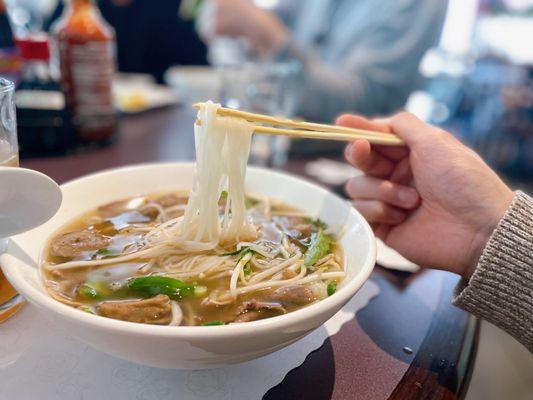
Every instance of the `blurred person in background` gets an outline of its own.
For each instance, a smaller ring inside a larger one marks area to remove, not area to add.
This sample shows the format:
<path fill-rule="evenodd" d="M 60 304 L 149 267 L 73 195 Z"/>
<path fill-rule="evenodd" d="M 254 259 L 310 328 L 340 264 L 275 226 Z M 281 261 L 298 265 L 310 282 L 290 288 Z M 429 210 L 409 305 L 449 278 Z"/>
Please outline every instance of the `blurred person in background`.
<path fill-rule="evenodd" d="M 149 73 L 159 82 L 162 82 L 164 73 L 168 67 L 176 64 L 189 65 L 206 64 L 206 47 L 197 35 L 192 22 L 179 19 L 178 11 L 181 0 L 159 0 L 155 1 L 145 0 L 98 0 L 98 5 L 104 18 L 112 25 L 116 32 L 118 68 L 122 72 Z M 60 1 L 45 27 L 47 31 L 63 12 L 63 2 Z"/>
<path fill-rule="evenodd" d="M 265 61 L 297 61 L 301 66 L 300 79 L 301 97 L 296 113 L 310 119 L 330 121 L 341 111 L 352 110 L 369 115 L 389 113 L 403 106 L 409 95 L 417 86 L 420 80 L 418 68 L 421 59 L 427 50 L 436 43 L 439 38 L 446 12 L 447 0 L 308 0 L 278 1 L 275 12 L 259 8 L 250 0 L 205 0 L 202 6 L 198 23 L 200 35 L 210 44 L 218 37 L 229 37 L 243 39 L 248 43 L 247 50 L 249 57 Z"/>

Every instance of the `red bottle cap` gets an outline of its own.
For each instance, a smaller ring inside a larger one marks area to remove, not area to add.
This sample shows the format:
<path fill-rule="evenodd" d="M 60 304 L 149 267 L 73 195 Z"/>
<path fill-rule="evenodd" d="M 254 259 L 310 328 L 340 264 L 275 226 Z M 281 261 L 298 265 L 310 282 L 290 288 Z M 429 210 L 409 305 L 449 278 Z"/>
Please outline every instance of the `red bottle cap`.
<path fill-rule="evenodd" d="M 15 40 L 16 44 L 20 51 L 21 58 L 24 60 L 42 60 L 46 61 L 50 59 L 50 55 L 48 39 L 47 35 L 43 34 L 33 35 L 26 37 L 22 38 L 18 38 Z"/>

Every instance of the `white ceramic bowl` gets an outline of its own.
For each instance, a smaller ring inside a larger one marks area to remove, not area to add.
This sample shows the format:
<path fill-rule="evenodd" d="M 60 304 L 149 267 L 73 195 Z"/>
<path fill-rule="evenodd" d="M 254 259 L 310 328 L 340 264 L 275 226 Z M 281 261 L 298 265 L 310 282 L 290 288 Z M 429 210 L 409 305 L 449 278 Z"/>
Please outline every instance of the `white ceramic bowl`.
<path fill-rule="evenodd" d="M 340 239 L 344 248 L 347 276 L 334 295 L 300 310 L 268 319 L 241 324 L 207 327 L 172 327 L 138 324 L 91 315 L 57 302 L 45 293 L 38 271 L 38 259 L 44 243 L 48 237 L 64 224 L 82 213 L 105 203 L 140 194 L 190 188 L 192 183 L 193 163 L 166 163 L 132 166 L 90 175 L 70 182 L 62 186 L 63 202 L 58 213 L 47 223 L 29 232 L 13 237 L 6 254 L 1 256 L 0 263 L 5 274 L 18 291 L 40 310 L 71 334 L 97 349 L 127 360 L 156 367 L 180 369 L 202 369 L 250 360 L 278 350 L 296 341 L 320 326 L 342 308 L 366 281 L 374 266 L 376 249 L 373 233 L 363 217 L 340 198 L 317 186 L 299 178 L 265 169 L 249 168 L 247 176 L 247 190 L 275 197 L 317 216 L 342 233 Z"/>

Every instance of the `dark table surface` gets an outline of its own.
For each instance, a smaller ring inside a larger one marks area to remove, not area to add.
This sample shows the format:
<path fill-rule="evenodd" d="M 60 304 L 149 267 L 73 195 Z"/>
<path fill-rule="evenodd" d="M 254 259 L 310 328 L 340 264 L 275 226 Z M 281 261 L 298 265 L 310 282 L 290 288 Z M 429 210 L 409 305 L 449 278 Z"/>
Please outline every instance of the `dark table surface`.
<path fill-rule="evenodd" d="M 441 271 L 427 270 L 414 274 L 392 271 L 376 266 L 372 278 L 380 288 L 380 294 L 374 299 L 337 333 L 328 339 L 321 348 L 310 354 L 302 365 L 289 373 L 281 383 L 266 394 L 265 399 L 449 399 L 464 398 L 475 359 L 479 324 L 476 319 L 450 304 L 454 287 L 458 280 L 457 276 Z M 192 131 L 193 113 L 185 108 L 168 108 L 122 118 L 120 134 L 112 144 L 103 148 L 87 149 L 68 156 L 22 160 L 22 166 L 44 172 L 60 183 L 88 173 L 119 166 L 148 162 L 179 160 L 194 160 L 194 141 Z M 283 169 L 303 175 L 304 165 L 309 159 L 300 158 L 291 160 Z"/>

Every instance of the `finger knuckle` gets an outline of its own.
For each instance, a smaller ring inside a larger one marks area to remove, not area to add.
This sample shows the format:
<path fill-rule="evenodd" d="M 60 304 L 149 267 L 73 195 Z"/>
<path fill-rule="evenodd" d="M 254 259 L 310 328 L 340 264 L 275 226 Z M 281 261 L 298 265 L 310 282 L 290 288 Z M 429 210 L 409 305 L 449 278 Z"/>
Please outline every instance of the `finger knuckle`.
<path fill-rule="evenodd" d="M 400 122 L 406 121 L 410 121 L 416 118 L 412 113 L 406 111 L 402 111 L 394 115 L 393 120 Z"/>
<path fill-rule="evenodd" d="M 382 202 L 375 202 L 373 208 L 372 206 L 372 210 L 373 218 L 376 220 L 383 220 L 387 213 L 387 206 Z"/>
<path fill-rule="evenodd" d="M 378 190 L 378 195 L 380 199 L 387 202 L 391 202 L 395 200 L 397 196 L 396 186 L 391 182 L 386 180 L 384 180 L 379 183 Z"/>

